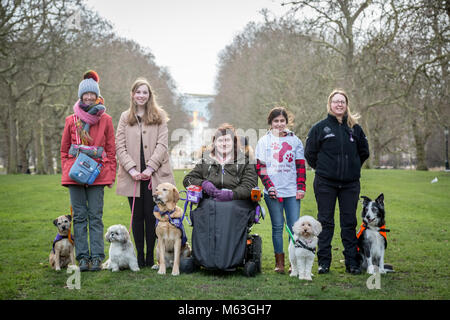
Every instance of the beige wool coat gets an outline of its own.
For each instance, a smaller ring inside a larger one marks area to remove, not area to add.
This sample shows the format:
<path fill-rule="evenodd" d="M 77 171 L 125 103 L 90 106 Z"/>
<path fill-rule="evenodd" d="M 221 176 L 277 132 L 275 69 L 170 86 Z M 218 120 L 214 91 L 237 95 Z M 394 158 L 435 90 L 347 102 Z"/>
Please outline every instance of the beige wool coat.
<path fill-rule="evenodd" d="M 116 134 L 116 153 L 119 164 L 119 169 L 117 179 L 116 193 L 123 196 L 132 197 L 134 189 L 134 181 L 128 171 L 134 167 L 141 173 L 140 156 L 140 149 L 141 133 L 143 143 L 145 163 L 150 166 L 155 170 L 152 175 L 152 187 L 156 188 L 160 183 L 167 182 L 175 184 L 173 173 L 169 160 L 168 143 L 168 131 L 167 122 L 163 121 L 160 125 L 155 124 L 147 125 L 141 122 L 132 126 L 128 125 L 128 121 L 129 109 L 121 114 Z M 137 181 L 136 192 L 136 197 L 140 197 L 140 181 Z"/>

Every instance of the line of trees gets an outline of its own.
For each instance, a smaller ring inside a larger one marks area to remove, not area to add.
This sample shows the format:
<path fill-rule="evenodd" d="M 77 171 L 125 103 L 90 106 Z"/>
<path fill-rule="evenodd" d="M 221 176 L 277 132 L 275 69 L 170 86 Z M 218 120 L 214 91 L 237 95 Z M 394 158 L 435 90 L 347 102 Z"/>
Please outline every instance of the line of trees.
<path fill-rule="evenodd" d="M 2 0 L 0 7 L 0 157 L 3 161 L 8 173 L 26 172 L 30 166 L 34 166 L 36 173 L 47 174 L 60 172 L 60 143 L 65 117 L 73 112 L 72 108 L 77 98 L 78 86 L 84 72 L 90 69 L 96 70 L 100 76 L 100 88 L 108 112 L 113 118 L 113 123 L 117 124 L 120 114 L 129 107 L 131 85 L 137 77 L 142 76 L 148 79 L 158 96 L 158 101 L 168 112 L 171 118 L 168 129 L 182 127 L 186 124 L 185 114 L 181 111 L 181 102 L 174 83 L 168 70 L 157 65 L 150 50 L 142 47 L 133 41 L 119 37 L 113 31 L 112 26 L 95 12 L 88 10 L 81 0 Z"/>
<path fill-rule="evenodd" d="M 327 95 L 336 87 L 344 88 L 350 94 L 352 109 L 362 115 L 361 123 L 368 137 L 371 148 L 371 158 L 367 165 L 376 167 L 388 164 L 401 166 L 401 155 L 409 154 L 417 170 L 426 170 L 430 166 L 438 166 L 444 163 L 443 133 L 450 120 L 449 79 L 450 1 L 438 0 L 433 1 L 423 0 L 339 0 L 333 1 L 306 0 L 281 3 L 291 8 L 290 14 L 281 18 L 272 18 L 270 12 L 264 11 L 264 23 L 250 23 L 221 53 L 219 59 L 219 72 L 216 82 L 217 97 L 210 107 L 214 125 L 227 121 L 241 128 L 267 128 L 266 116 L 269 109 L 275 105 L 284 105 L 295 115 L 294 131 L 304 140 L 310 127 L 325 116 Z"/>

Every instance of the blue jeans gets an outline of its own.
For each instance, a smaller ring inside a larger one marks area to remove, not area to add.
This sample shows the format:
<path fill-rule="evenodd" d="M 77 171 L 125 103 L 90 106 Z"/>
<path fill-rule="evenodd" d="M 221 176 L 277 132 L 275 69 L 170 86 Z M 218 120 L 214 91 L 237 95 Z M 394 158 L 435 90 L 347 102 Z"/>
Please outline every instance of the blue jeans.
<path fill-rule="evenodd" d="M 295 196 L 291 197 L 283 198 L 283 202 L 279 202 L 278 199 L 274 199 L 270 198 L 267 194 L 264 194 L 264 198 L 271 218 L 272 228 L 272 240 L 274 248 L 274 253 L 283 253 L 283 240 L 284 222 L 283 209 L 286 217 L 287 224 L 292 233 L 292 227 L 295 222 L 299 219 L 300 215 L 300 208 L 301 204 L 299 199 L 298 201 Z"/>
<path fill-rule="evenodd" d="M 103 223 L 102 219 L 103 211 L 104 185 L 86 187 L 79 185 L 69 185 L 70 200 L 73 210 L 73 217 L 74 239 L 76 258 L 79 262 L 82 258 L 90 259 L 99 257 L 102 261 L 105 257 L 104 251 L 103 228 Z M 89 238 L 88 235 L 88 228 L 89 230 Z"/>

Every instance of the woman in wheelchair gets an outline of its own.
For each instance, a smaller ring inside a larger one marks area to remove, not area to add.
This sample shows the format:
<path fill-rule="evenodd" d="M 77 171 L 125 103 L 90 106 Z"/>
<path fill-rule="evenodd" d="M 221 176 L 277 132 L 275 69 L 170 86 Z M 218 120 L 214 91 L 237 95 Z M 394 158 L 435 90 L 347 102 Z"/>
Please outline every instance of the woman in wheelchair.
<path fill-rule="evenodd" d="M 216 131 L 212 139 L 212 146 L 204 152 L 201 160 L 190 173 L 186 175 L 182 183 L 186 187 L 193 185 L 202 186 L 205 198 L 211 198 L 217 201 L 243 200 L 250 199 L 251 190 L 258 185 L 258 177 L 256 171 L 255 165 L 250 163 L 248 155 L 241 151 L 239 139 L 232 125 L 225 123 L 220 126 Z"/>
<path fill-rule="evenodd" d="M 247 235 L 250 227 L 254 222 L 255 203 L 251 201 L 251 190 L 258 185 L 258 178 L 255 165 L 249 161 L 248 155 L 240 149 L 239 139 L 232 125 L 224 123 L 217 129 L 212 139 L 212 145 L 204 153 L 200 162 L 184 177 L 183 184 L 186 188 L 192 185 L 201 186 L 203 191 L 203 198 L 196 209 L 190 214 L 193 225 L 192 238 L 193 256 L 197 264 L 209 269 L 231 270 L 240 265 L 245 260 Z"/>

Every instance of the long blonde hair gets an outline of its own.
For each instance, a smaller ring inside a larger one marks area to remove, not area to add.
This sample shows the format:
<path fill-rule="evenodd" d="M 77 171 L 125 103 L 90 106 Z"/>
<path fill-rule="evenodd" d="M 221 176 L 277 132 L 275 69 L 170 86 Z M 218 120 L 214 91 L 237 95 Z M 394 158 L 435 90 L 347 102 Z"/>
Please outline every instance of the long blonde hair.
<path fill-rule="evenodd" d="M 347 120 L 347 124 L 351 129 L 356 123 L 357 125 L 357 121 L 360 117 L 361 116 L 357 113 L 352 113 L 349 105 L 349 101 L 347 93 L 342 89 L 334 89 L 331 93 L 328 98 L 327 108 L 327 112 L 332 115 L 331 106 L 331 101 L 333 97 L 337 94 L 340 94 L 344 96 L 346 101 L 346 110 Z"/>
<path fill-rule="evenodd" d="M 169 117 L 166 111 L 162 109 L 162 107 L 157 104 L 155 94 L 152 89 L 148 81 L 144 78 L 138 78 L 133 84 L 131 88 L 130 101 L 130 112 L 128 118 L 128 124 L 132 126 L 137 123 L 136 115 L 137 107 L 134 101 L 133 96 L 137 90 L 141 85 L 146 85 L 149 91 L 149 99 L 145 106 L 145 110 L 142 121 L 147 125 L 156 124 L 158 125 L 164 122 L 169 122 Z"/>

